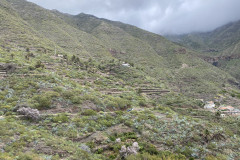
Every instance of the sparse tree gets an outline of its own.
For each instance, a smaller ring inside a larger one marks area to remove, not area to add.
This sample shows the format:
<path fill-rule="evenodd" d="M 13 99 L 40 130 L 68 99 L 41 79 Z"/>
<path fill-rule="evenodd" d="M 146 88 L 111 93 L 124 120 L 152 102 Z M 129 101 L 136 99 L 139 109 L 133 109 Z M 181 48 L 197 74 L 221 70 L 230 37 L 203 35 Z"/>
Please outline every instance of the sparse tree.
<path fill-rule="evenodd" d="M 26 52 L 30 52 L 30 50 L 28 46 L 26 49 Z"/>
<path fill-rule="evenodd" d="M 74 54 L 71 58 L 71 61 L 74 62 L 75 62 L 76 56 Z"/>
<path fill-rule="evenodd" d="M 14 54 L 13 53 L 10 55 L 12 60 L 14 59 Z"/>
<path fill-rule="evenodd" d="M 35 66 L 37 68 L 44 68 L 45 67 L 43 63 L 39 60 L 39 62 L 38 60 Z"/>
<path fill-rule="evenodd" d="M 27 55 L 29 54 L 25 55 L 25 59 L 28 60 L 29 60 L 29 55 Z"/>

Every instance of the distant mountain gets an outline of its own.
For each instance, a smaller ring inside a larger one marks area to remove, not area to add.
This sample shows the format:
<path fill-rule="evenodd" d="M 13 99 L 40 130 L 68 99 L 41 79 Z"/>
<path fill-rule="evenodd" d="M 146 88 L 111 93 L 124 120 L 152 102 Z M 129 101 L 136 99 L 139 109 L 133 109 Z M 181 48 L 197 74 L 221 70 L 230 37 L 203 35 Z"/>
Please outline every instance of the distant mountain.
<path fill-rule="evenodd" d="M 160 79 L 177 90 L 181 90 L 182 93 L 191 96 L 193 91 L 197 96 L 202 97 L 202 92 L 208 88 L 208 93 L 215 93 L 221 90 L 222 83 L 227 83 L 229 79 L 235 80 L 229 75 L 215 67 L 210 65 L 196 56 L 194 52 L 171 42 L 161 36 L 143 30 L 136 27 L 119 22 L 115 22 L 104 19 L 100 19 L 91 15 L 81 14 L 74 16 L 55 11 L 51 11 L 41 8 L 36 5 L 31 3 L 27 3 L 23 0 L 4 0 L 0 2 L 4 7 L 2 10 L 5 19 L 0 22 L 2 27 L 1 34 L 1 38 L 2 46 L 14 49 L 18 48 L 23 50 L 28 47 L 35 51 L 38 48 L 46 48 L 49 52 L 54 51 L 55 45 L 61 54 L 66 53 L 74 54 L 85 59 L 89 57 L 96 59 L 116 58 L 131 63 L 144 69 L 144 73 L 155 78 Z M 189 66 L 186 68 L 182 68 L 183 65 Z M 7 25 L 12 27 L 3 27 Z"/>
<path fill-rule="evenodd" d="M 86 32 L 100 39 L 107 47 L 126 54 L 113 54 L 113 56 L 122 60 L 129 61 L 144 68 L 148 74 L 159 79 L 162 79 L 171 86 L 185 94 L 192 95 L 192 91 L 197 91 L 193 94 L 199 95 L 201 97 L 203 90 L 206 91 L 206 85 L 209 91 L 215 87 L 209 85 L 214 83 L 208 83 L 208 81 L 214 81 L 215 85 L 217 80 L 222 83 L 223 77 L 229 77 L 231 80 L 231 76 L 224 73 L 220 70 L 214 72 L 217 68 L 206 63 L 193 51 L 171 42 L 159 35 L 137 28 L 137 27 L 119 22 L 110 21 L 105 19 L 101 19 L 91 15 L 81 14 L 74 16 L 63 14 L 57 12 L 58 16 L 69 24 L 76 28 Z M 184 65 L 189 67 L 182 69 Z M 215 78 L 219 76 L 222 78 Z M 228 80 L 224 81 L 228 83 Z M 215 74 L 216 73 L 222 73 L 220 74 Z"/>
<path fill-rule="evenodd" d="M 238 22 L 233 22 L 218 28 L 213 31 L 205 33 L 196 33 L 181 35 L 176 35 L 166 36 L 168 39 L 180 44 L 186 47 L 190 48 L 194 50 L 200 51 L 199 55 L 204 56 L 204 59 L 213 63 L 222 69 L 223 69 L 228 72 L 232 75 L 240 80 L 240 70 L 239 72 L 240 65 L 239 61 L 240 57 L 240 21 L 236 21 Z"/>
<path fill-rule="evenodd" d="M 0 160 L 7 160 L 43 160 L 47 159 L 56 160 L 113 160 L 164 159 L 175 160 L 198 159 L 239 159 L 240 136 L 239 120 L 235 117 L 239 112 L 240 94 L 238 77 L 230 71 L 238 70 L 233 66 L 240 64 L 235 54 L 238 50 L 237 44 L 224 48 L 222 42 L 227 46 L 231 42 L 219 41 L 219 46 L 225 49 L 211 47 L 211 52 L 201 52 L 201 50 L 209 50 L 203 36 L 199 40 L 202 44 L 197 49 L 172 42 L 162 36 L 143 30 L 131 25 L 99 18 L 82 13 L 74 16 L 53 10 L 48 10 L 24 0 L 0 0 Z M 205 103 L 209 106 L 217 106 L 210 111 L 203 107 Z M 222 112 L 218 111 L 218 107 L 228 105 Z M 232 67 L 229 71 L 226 67 Z M 225 112 L 226 108 L 231 110 Z M 226 56 L 231 55 L 230 59 Z"/>
<path fill-rule="evenodd" d="M 165 36 L 169 39 L 173 41 L 181 44 L 190 48 L 195 49 L 202 51 L 210 51 L 214 52 L 214 50 L 219 52 L 223 51 L 232 46 L 236 45 L 240 40 L 240 21 L 236 21 L 238 22 L 233 22 L 218 28 L 210 32 L 198 33 L 193 33 L 181 35 L 173 35 Z"/>

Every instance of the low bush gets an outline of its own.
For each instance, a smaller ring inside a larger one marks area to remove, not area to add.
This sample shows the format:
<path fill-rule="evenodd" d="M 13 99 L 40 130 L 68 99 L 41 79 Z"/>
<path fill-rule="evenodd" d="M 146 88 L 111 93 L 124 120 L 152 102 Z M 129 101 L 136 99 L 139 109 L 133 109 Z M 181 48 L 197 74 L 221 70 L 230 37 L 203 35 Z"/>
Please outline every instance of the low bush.
<path fill-rule="evenodd" d="M 51 107 L 52 102 L 52 98 L 50 96 L 44 95 L 38 95 L 34 97 L 34 100 L 38 103 L 34 104 L 37 106 L 34 106 L 38 109 L 46 109 Z"/>
<path fill-rule="evenodd" d="M 80 96 L 75 96 L 71 98 L 72 103 L 75 104 L 82 104 L 82 101 Z"/>
<path fill-rule="evenodd" d="M 153 144 L 147 143 L 140 143 L 140 152 L 146 152 L 152 155 L 155 154 L 155 155 L 159 153 L 158 152 L 156 148 Z"/>
<path fill-rule="evenodd" d="M 91 109 L 86 109 L 88 110 L 84 110 L 81 114 L 82 115 L 88 116 L 92 116 L 97 115 L 97 112 Z"/>
<path fill-rule="evenodd" d="M 140 101 L 139 104 L 139 106 L 144 107 L 148 106 L 147 105 L 145 101 Z"/>
<path fill-rule="evenodd" d="M 69 121 L 69 120 L 68 116 L 64 113 L 60 114 L 58 114 L 58 115 L 52 118 L 52 121 L 56 123 L 65 123 Z"/>
<path fill-rule="evenodd" d="M 42 160 L 44 159 L 35 154 L 31 153 L 22 153 L 15 159 L 18 160 Z"/>

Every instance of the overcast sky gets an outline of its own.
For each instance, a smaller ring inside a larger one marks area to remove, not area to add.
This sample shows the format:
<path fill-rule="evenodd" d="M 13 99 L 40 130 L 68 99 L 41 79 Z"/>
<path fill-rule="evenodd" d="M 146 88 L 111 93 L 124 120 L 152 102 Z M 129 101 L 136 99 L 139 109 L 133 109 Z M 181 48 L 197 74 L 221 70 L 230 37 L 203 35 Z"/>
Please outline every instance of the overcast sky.
<path fill-rule="evenodd" d="M 62 12 L 71 14 L 75 15 L 83 12 L 84 13 L 91 14 L 96 16 L 102 18 L 119 21 L 137 26 L 144 29 L 157 33 L 162 34 L 179 34 L 200 31 L 208 31 L 227 23 L 238 20 L 240 19 L 240 0 L 28 0 L 49 9 L 56 9 Z"/>

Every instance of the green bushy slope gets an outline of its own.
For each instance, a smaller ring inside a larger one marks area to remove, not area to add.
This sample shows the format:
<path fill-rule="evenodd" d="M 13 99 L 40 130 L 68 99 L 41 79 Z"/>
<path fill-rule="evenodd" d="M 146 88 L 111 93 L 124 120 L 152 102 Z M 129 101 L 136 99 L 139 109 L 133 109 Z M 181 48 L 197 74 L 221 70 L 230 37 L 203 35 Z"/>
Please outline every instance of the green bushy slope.
<path fill-rule="evenodd" d="M 239 43 L 240 39 L 239 37 L 240 33 L 240 21 L 236 21 L 238 22 L 233 22 L 218 28 L 212 31 L 204 33 L 195 33 L 183 35 L 171 35 L 166 37 L 169 38 L 169 39 L 179 43 L 190 48 L 204 51 L 208 51 L 210 49 L 217 51 L 220 53 L 230 47 L 234 46 Z"/>
<path fill-rule="evenodd" d="M 204 51 L 199 53 L 199 55 L 206 57 L 210 57 L 214 58 L 217 63 L 218 67 L 228 72 L 239 80 L 240 74 L 238 65 L 240 57 L 240 21 L 236 21 L 238 22 L 233 22 L 218 28 L 213 31 L 206 33 L 196 33 L 184 35 L 176 36 L 167 36 L 169 39 L 181 44 L 182 45 L 190 48 L 195 50 Z"/>
<path fill-rule="evenodd" d="M 185 94 L 189 96 L 193 95 L 192 91 L 194 90 L 196 96 L 202 97 L 202 92 L 208 88 L 209 93 L 216 93 L 221 90 L 222 82 L 227 84 L 228 78 L 233 79 L 230 75 L 207 63 L 200 58 L 196 57 L 197 53 L 175 44 L 167 40 L 163 37 L 143 30 L 136 27 L 119 22 L 115 22 L 104 19 L 100 19 L 90 15 L 83 14 L 83 13 L 76 16 L 66 15 L 57 12 L 57 15 L 63 19 L 69 24 L 76 28 L 89 33 L 102 41 L 109 49 L 113 49 L 117 54 L 112 55 L 119 59 L 133 63 L 137 66 L 144 68 L 145 73 L 158 79 L 162 79 L 175 89 L 181 90 Z M 187 64 L 188 68 L 182 68 L 182 66 Z M 183 82 L 187 79 L 187 83 Z M 192 79 L 197 79 L 197 82 Z"/>
<path fill-rule="evenodd" d="M 83 14 L 74 16 L 44 9 L 32 3 L 22 0 L 0 0 L 0 7 L 0 107 L 0 159 L 7 160 L 23 160 L 27 159 L 38 160 L 70 160 L 87 159 L 91 160 L 100 159 L 107 160 L 122 159 L 124 155 L 120 151 L 122 146 L 130 147 L 136 141 L 139 146 L 138 155 L 126 157 L 124 159 L 161 159 L 180 160 L 192 158 L 201 159 L 213 159 L 213 155 L 220 159 L 239 158 L 239 136 L 238 121 L 231 117 L 222 120 L 218 115 L 203 110 L 203 103 L 199 98 L 206 100 L 217 100 L 222 97 L 222 103 L 238 104 L 240 93 L 235 84 L 236 80 L 232 76 L 198 57 L 198 53 L 173 43 L 160 36 L 123 23 L 110 21 Z M 33 113 L 23 114 L 19 110 L 22 106 L 39 110 L 39 119 L 31 117 Z M 124 67 L 123 62 L 129 63 Z"/>

